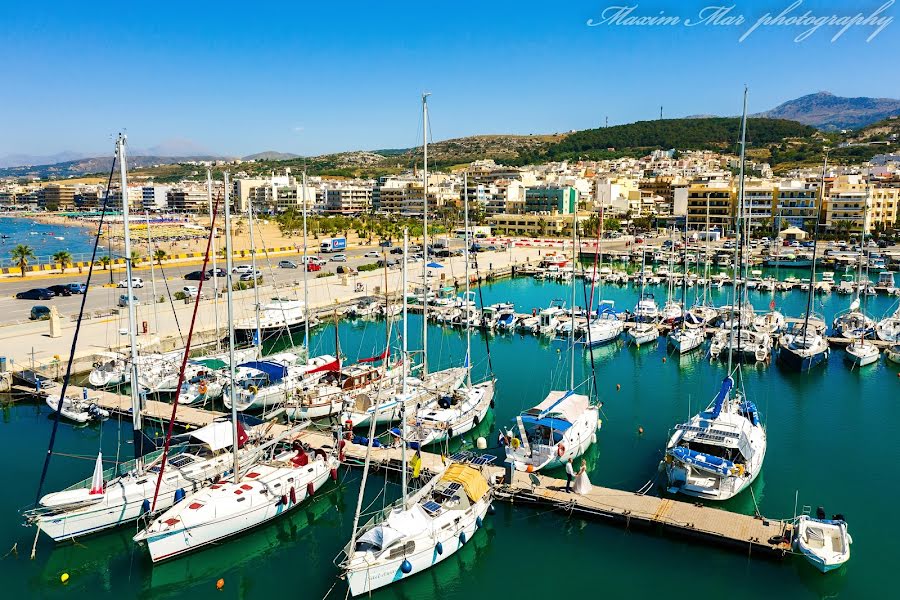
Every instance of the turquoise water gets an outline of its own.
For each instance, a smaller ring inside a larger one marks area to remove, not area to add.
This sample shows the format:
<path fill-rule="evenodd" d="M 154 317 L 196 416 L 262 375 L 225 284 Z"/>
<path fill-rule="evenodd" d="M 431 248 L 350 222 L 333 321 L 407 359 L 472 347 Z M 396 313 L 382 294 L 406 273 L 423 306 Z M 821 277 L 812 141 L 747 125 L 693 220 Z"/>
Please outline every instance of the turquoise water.
<path fill-rule="evenodd" d="M 39 260 L 30 263 L 50 263 L 49 259 L 54 253 L 65 250 L 73 254 L 73 261 L 88 260 L 96 237 L 96 228 L 40 223 L 32 219 L 12 217 L 0 217 L 0 236 L 5 235 L 9 238 L 0 238 L 0 266 L 10 266 L 10 252 L 17 244 L 24 244 L 32 247 Z M 105 251 L 105 246 L 101 244 L 97 252 Z M 56 238 L 63 237 L 62 241 Z"/>
<path fill-rule="evenodd" d="M 630 531 L 559 514 L 497 503 L 497 512 L 459 554 L 423 574 L 373 595 L 380 598 L 420 598 L 465 599 L 519 595 L 553 597 L 582 590 L 613 597 L 696 597 L 698 593 L 728 594 L 730 598 L 755 598 L 767 594 L 803 598 L 876 596 L 894 580 L 884 564 L 896 554 L 890 525 L 894 500 L 900 492 L 896 465 L 900 456 L 895 440 L 900 434 L 900 369 L 884 362 L 851 372 L 836 353 L 825 367 L 804 375 L 783 372 L 776 364 L 742 370 L 745 391 L 759 405 L 768 429 L 769 443 L 765 467 L 752 490 L 723 505 L 728 509 L 752 514 L 755 503 L 766 517 L 791 517 L 797 491 L 800 504 L 846 514 L 854 541 L 849 565 L 825 577 L 797 557 L 775 562 L 659 534 Z M 3 442 L 8 491 L 0 497 L 0 556 L 16 542 L 20 554 L 0 560 L 0 573 L 12 596 L 81 597 L 261 598 L 286 595 L 297 598 L 343 598 L 347 590 L 332 562 L 349 537 L 361 471 L 342 471 L 342 485 L 329 487 L 308 506 L 282 520 L 220 546 L 156 567 L 130 541 L 131 528 L 56 547 L 45 538 L 39 539 L 35 561 L 27 559 L 34 531 L 21 527 L 15 513 L 32 500 L 52 422 L 47 407 L 23 404 L 4 407 L 0 435 Z M 633 491 L 655 476 L 670 427 L 708 403 L 717 390 L 726 368 L 696 353 L 680 360 L 667 356 L 664 344 L 638 349 L 613 344 L 595 351 L 596 371 L 603 408 L 603 428 L 587 457 L 593 483 Z M 498 381 L 495 423 L 507 424 L 516 413 L 542 400 L 548 389 L 564 387 L 569 375 L 566 344 L 523 335 L 489 336 L 491 360 Z M 88 458 L 54 457 L 46 489 L 54 489 L 90 475 L 98 446 L 108 459 L 116 456 L 117 438 L 130 439 L 129 425 L 110 420 L 100 427 L 61 427 L 56 451 Z M 523 312 L 571 295 L 568 287 L 521 278 L 483 287 L 485 303 L 513 300 Z M 340 325 L 341 348 L 350 358 L 378 354 L 384 346 L 384 323 L 361 322 Z M 434 327 L 429 330 L 430 361 L 434 368 L 461 363 L 466 343 L 462 332 Z M 805 295 L 797 292 L 775 295 L 777 306 L 788 315 L 797 316 L 805 305 Z M 632 308 L 638 294 L 632 287 L 606 287 L 602 296 L 615 300 L 619 308 Z M 313 337 L 311 353 L 334 352 L 334 329 L 324 326 Z M 376 473 L 369 478 L 369 499 L 385 488 L 388 499 L 397 494 L 397 483 Z M 831 294 L 820 303 L 827 319 L 850 303 L 850 297 Z M 488 372 L 483 336 L 472 335 L 477 375 Z M 592 372 L 588 352 L 577 352 L 576 381 L 586 381 Z M 893 299 L 878 297 L 869 300 L 870 312 L 879 317 L 892 307 Z M 411 316 L 410 344 L 416 347 L 422 322 Z M 487 422 L 478 431 L 493 444 L 497 431 Z M 749 292 L 758 308 L 768 306 L 770 295 Z M 728 303 L 727 289 L 714 292 L 716 304 Z M 65 587 L 58 580 L 64 571 L 72 577 Z M 219 577 L 226 581 L 222 593 L 214 588 Z"/>

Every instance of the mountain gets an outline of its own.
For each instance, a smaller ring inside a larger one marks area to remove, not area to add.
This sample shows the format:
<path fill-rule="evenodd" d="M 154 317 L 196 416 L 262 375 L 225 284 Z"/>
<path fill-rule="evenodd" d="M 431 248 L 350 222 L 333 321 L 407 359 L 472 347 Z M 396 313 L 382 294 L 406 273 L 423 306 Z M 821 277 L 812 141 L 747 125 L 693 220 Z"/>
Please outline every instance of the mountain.
<path fill-rule="evenodd" d="M 242 160 L 255 160 L 276 161 L 287 160 L 297 158 L 301 158 L 301 156 L 296 154 L 279 152 L 270 150 L 242 157 Z"/>
<path fill-rule="evenodd" d="M 4 156 L 0 156 L 0 168 L 12 167 L 26 165 L 46 165 L 75 160 L 88 157 L 88 154 L 69 151 L 63 151 L 58 153 L 50 155 L 9 154 Z"/>
<path fill-rule="evenodd" d="M 900 99 L 860 97 L 853 98 L 840 97 L 827 92 L 819 92 L 788 101 L 768 111 L 754 115 L 760 117 L 777 118 L 793 120 L 825 130 L 858 129 L 893 116 L 900 115 Z"/>
<path fill-rule="evenodd" d="M 79 177 L 87 174 L 108 173 L 112 164 L 112 156 L 105 156 L 101 157 L 91 157 L 72 160 L 51 164 L 19 166 L 0 168 L 0 177 L 36 177 L 41 179 Z M 191 156 L 187 157 L 157 156 L 146 156 L 139 155 L 128 157 L 129 168 L 142 168 L 160 165 L 170 165 L 194 161 L 210 161 L 221 160 L 221 157 L 211 156 Z"/>

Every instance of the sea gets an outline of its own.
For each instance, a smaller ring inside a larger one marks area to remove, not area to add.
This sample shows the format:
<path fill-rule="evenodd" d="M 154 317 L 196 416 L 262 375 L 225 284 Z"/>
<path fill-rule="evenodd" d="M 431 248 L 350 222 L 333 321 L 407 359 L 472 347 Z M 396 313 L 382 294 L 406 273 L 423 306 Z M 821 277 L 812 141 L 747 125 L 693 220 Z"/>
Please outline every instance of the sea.
<path fill-rule="evenodd" d="M 73 257 L 73 262 L 90 260 L 96 233 L 96 228 L 78 226 L 43 223 L 31 218 L 0 216 L 0 266 L 14 266 L 9 254 L 18 244 L 25 244 L 33 249 L 38 260 L 30 260 L 30 264 L 51 263 L 50 257 L 58 251 L 68 251 Z M 98 250 L 101 255 L 107 251 L 101 240 Z"/>
<path fill-rule="evenodd" d="M 725 510 L 788 519 L 806 509 L 845 514 L 853 540 L 851 561 L 841 569 L 823 576 L 798 555 L 776 560 L 685 539 L 676 533 L 636 530 L 569 516 L 565 511 L 495 503 L 496 511 L 460 552 L 432 569 L 371 594 L 374 598 L 463 600 L 518 597 L 693 598 L 863 598 L 889 596 L 894 583 L 889 564 L 896 554 L 893 506 L 900 493 L 900 401 L 900 368 L 882 359 L 875 365 L 851 371 L 835 350 L 826 365 L 804 374 L 786 372 L 776 364 L 741 367 L 737 383 L 760 408 L 769 439 L 764 468 L 750 490 L 718 506 Z M 342 599 L 348 593 L 335 562 L 350 536 L 362 470 L 342 468 L 338 483 L 329 483 L 314 499 L 286 517 L 214 547 L 154 567 L 145 551 L 131 542 L 135 526 L 59 545 L 39 536 L 34 561 L 29 558 L 35 531 L 22 526 L 19 511 L 33 502 L 53 423 L 48 406 L 6 401 L 2 406 L 0 462 L 8 484 L 0 498 L 0 574 L 9 598 L 247 598 Z M 593 391 L 603 404 L 597 443 L 585 455 L 593 484 L 632 491 L 657 480 L 650 493 L 665 496 L 658 467 L 672 427 L 707 405 L 718 390 L 727 365 L 709 360 L 702 349 L 682 358 L 669 354 L 663 341 L 636 349 L 619 342 L 589 352 L 579 347 L 575 354 L 576 384 Z M 493 375 L 498 380 L 494 414 L 449 450 L 473 448 L 481 435 L 495 453 L 498 426 L 508 426 L 517 413 L 540 402 L 550 389 L 566 389 L 571 355 L 567 343 L 523 335 L 475 334 L 471 338 L 475 381 Z M 61 424 L 44 491 L 55 490 L 91 475 L 98 449 L 108 461 L 130 459 L 130 419 L 114 419 L 84 428 Z M 518 277 L 483 285 L 478 293 L 484 304 L 511 301 L 524 313 L 570 297 L 570 286 Z M 384 349 L 384 321 L 340 322 L 338 333 L 341 349 L 350 359 L 377 355 Z M 428 333 L 430 368 L 461 365 L 465 357 L 465 334 L 431 325 Z M 398 479 L 375 471 L 369 477 L 364 504 L 374 511 L 400 494 Z M 773 302 L 785 315 L 800 316 L 807 296 L 799 291 L 772 294 L 749 291 L 751 302 L 761 311 Z M 606 285 L 598 293 L 621 308 L 633 308 L 640 288 Z M 334 325 L 317 327 L 310 343 L 312 355 L 335 352 Z M 851 296 L 818 295 L 815 308 L 828 319 L 851 303 Z M 865 309 L 878 318 L 896 307 L 896 298 L 869 297 Z M 410 315 L 410 346 L 421 342 L 421 316 Z M 730 304 L 730 288 L 711 291 L 715 305 Z M 661 304 L 668 290 L 661 285 L 653 291 Z"/>

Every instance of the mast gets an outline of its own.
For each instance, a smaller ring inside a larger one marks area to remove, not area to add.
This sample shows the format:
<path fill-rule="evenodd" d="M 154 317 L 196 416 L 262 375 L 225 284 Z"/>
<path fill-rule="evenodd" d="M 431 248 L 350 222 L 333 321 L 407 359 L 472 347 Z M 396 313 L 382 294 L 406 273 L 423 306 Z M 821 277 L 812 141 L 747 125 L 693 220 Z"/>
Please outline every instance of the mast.
<path fill-rule="evenodd" d="M 709 268 L 710 258 L 709 253 L 710 249 L 709 245 L 710 229 L 710 192 L 707 192 L 706 215 L 705 249 L 704 254 L 704 276 L 705 282 L 703 294 L 703 305 L 707 307 L 709 300 L 709 288 L 710 284 L 709 279 Z"/>
<path fill-rule="evenodd" d="M 309 361 L 309 319 L 308 296 L 308 279 L 309 273 L 308 264 L 307 235 L 307 177 L 305 168 L 304 167 L 302 182 L 302 191 L 303 197 L 302 210 L 303 232 L 303 256 L 304 284 L 303 288 L 304 294 L 304 347 L 306 354 L 307 361 Z"/>
<path fill-rule="evenodd" d="M 407 377 L 408 371 L 407 358 L 408 354 L 407 331 L 407 275 L 408 229 L 404 227 L 403 236 L 403 258 L 401 291 L 402 295 L 402 352 L 401 375 L 402 379 L 401 390 L 402 397 L 401 410 L 401 440 L 402 478 L 401 482 L 403 507 L 406 508 L 408 498 L 407 489 L 406 424 L 405 414 L 407 387 Z"/>
<path fill-rule="evenodd" d="M 229 334 L 229 369 L 230 373 L 229 392 L 231 408 L 233 443 L 233 468 L 234 482 L 239 483 L 239 473 L 237 410 L 235 394 L 235 385 L 236 381 L 234 348 L 235 344 L 235 337 L 233 324 L 233 277 L 232 254 L 232 243 L 228 181 L 228 172 L 224 172 L 224 179 L 225 188 L 224 195 L 225 215 L 226 249 L 227 313 L 227 318 Z"/>
<path fill-rule="evenodd" d="M 153 310 L 155 327 L 155 331 L 158 336 L 159 330 L 158 310 L 157 306 L 159 304 L 155 301 L 157 297 L 156 292 L 154 261 L 154 253 L 150 226 L 149 213 L 145 210 L 145 219 L 147 227 L 148 256 L 150 260 L 151 282 L 151 289 L 153 297 Z"/>
<path fill-rule="evenodd" d="M 422 379 L 428 374 L 427 353 L 427 307 L 428 301 L 427 296 L 429 287 L 427 278 L 428 260 L 428 218 L 427 199 L 428 177 L 428 117 L 427 98 L 430 94 L 426 92 L 422 94 L 423 138 L 423 260 L 423 331 L 422 338 L 423 342 Z"/>
<path fill-rule="evenodd" d="M 687 217 L 685 214 L 685 224 L 683 242 L 682 265 L 682 294 L 681 301 L 682 311 L 681 326 L 682 332 L 686 327 L 685 317 L 688 310 L 687 307 L 687 285 L 688 269 L 687 252 L 688 240 Z"/>
<path fill-rule="evenodd" d="M 577 200 L 573 208 L 572 237 L 572 254 L 571 295 L 571 315 L 569 340 L 570 344 L 570 376 L 569 391 L 574 390 L 575 370 L 575 305 L 576 299 L 575 272 L 575 268 L 577 256 Z"/>
<path fill-rule="evenodd" d="M 741 234 L 741 223 L 744 195 L 744 169 L 746 134 L 747 98 L 748 89 L 745 85 L 743 101 L 743 109 L 741 125 L 740 160 L 738 206 L 736 211 L 735 234 L 736 238 L 735 245 L 733 272 L 732 301 L 732 312 L 737 306 L 738 283 L 737 285 L 740 258 L 739 251 L 743 242 Z M 732 320 L 729 336 L 728 367 L 727 371 L 730 378 L 733 364 L 734 324 Z M 737 310 L 738 328 L 741 322 L 741 308 Z"/>
<path fill-rule="evenodd" d="M 465 272 L 465 302 L 464 300 L 466 315 L 466 350 L 465 361 L 467 385 L 470 389 L 472 385 L 471 374 L 471 334 L 469 306 L 470 288 L 469 265 L 469 249 L 468 240 L 469 224 L 468 201 L 467 172 L 464 175 L 464 220 L 465 238 L 466 242 L 464 246 Z"/>
<path fill-rule="evenodd" d="M 136 324 L 137 320 L 132 277 L 132 267 L 129 213 L 130 209 L 129 204 L 127 180 L 126 135 L 120 133 L 117 140 L 117 149 L 120 166 L 120 177 L 124 231 L 124 250 L 126 265 L 126 291 L 128 295 L 128 330 L 130 349 L 130 392 L 132 403 L 132 419 L 135 438 L 139 438 L 142 426 L 141 405 L 138 380 Z M 135 444 L 135 466 L 137 473 L 142 474 L 144 465 L 142 452 L 143 444 Z"/>
<path fill-rule="evenodd" d="M 218 281 L 216 255 L 215 239 L 216 235 L 214 229 L 212 232 L 212 263 L 213 279 L 215 327 L 216 349 L 219 350 L 221 342 L 219 333 L 220 329 L 218 303 Z M 207 196 L 210 218 L 210 227 L 214 227 L 214 223 L 212 193 L 212 185 L 211 170 L 207 168 Z"/>
<path fill-rule="evenodd" d="M 253 203 L 251 199 L 248 206 L 249 225 L 251 264 L 254 294 L 256 327 L 256 346 L 260 354 L 262 345 L 259 289 L 257 274 L 257 270 L 254 232 L 253 225 Z"/>
<path fill-rule="evenodd" d="M 811 268 L 811 276 L 808 294 L 806 312 L 804 320 L 803 333 L 804 344 L 807 340 L 809 319 L 813 308 L 813 297 L 815 284 L 818 231 L 820 204 L 815 213 L 815 221 L 813 247 L 813 254 Z M 827 168 L 828 149 L 826 147 L 821 180 L 820 189 L 822 195 L 821 202 L 824 203 L 825 184 L 825 180 Z"/>

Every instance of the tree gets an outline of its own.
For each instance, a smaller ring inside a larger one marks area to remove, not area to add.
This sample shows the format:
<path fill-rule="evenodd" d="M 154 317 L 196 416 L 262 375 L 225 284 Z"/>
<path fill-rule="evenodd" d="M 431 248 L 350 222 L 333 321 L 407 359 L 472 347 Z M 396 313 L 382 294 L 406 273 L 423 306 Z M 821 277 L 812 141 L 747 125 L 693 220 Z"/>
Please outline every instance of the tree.
<path fill-rule="evenodd" d="M 56 253 L 52 255 L 52 259 L 58 264 L 60 265 L 61 272 L 64 273 L 68 265 L 72 263 L 72 258 L 71 254 L 67 251 L 63 250 Z"/>
<path fill-rule="evenodd" d="M 106 255 L 100 257 L 99 261 L 102 266 L 103 266 L 103 270 L 107 270 L 107 269 L 111 263 L 112 262 L 110 256 Z"/>
<path fill-rule="evenodd" d="M 162 260 L 166 259 L 167 255 L 166 251 L 160 248 L 154 251 L 153 255 L 153 259 L 161 266 Z"/>
<path fill-rule="evenodd" d="M 140 252 L 136 250 L 132 250 L 131 253 L 131 261 L 132 265 L 139 263 L 143 260 L 143 256 Z"/>
<path fill-rule="evenodd" d="M 538 224 L 539 232 L 541 236 L 545 236 L 546 234 L 547 225 L 546 221 L 544 217 L 540 217 L 538 221 Z"/>
<path fill-rule="evenodd" d="M 29 260 L 37 258 L 33 248 L 27 245 L 19 244 L 11 251 L 11 256 L 21 271 L 21 276 L 25 278 L 25 272 L 27 265 L 28 267 Z"/>

